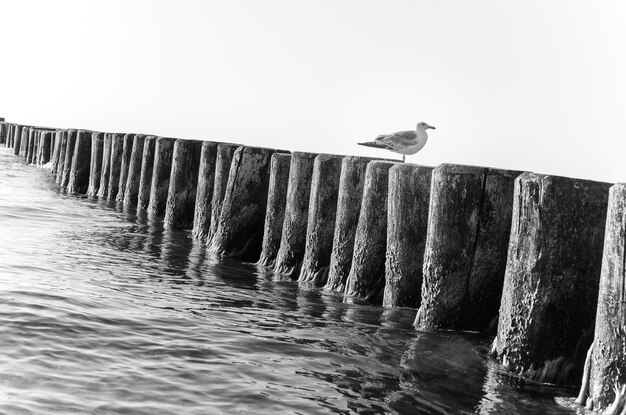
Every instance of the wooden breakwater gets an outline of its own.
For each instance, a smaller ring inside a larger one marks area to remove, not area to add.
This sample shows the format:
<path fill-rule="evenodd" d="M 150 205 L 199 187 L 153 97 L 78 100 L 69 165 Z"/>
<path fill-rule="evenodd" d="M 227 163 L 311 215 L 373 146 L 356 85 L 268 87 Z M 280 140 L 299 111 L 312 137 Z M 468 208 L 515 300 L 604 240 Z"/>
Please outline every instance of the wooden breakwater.
<path fill-rule="evenodd" d="M 435 168 L 360 157 L 295 152 L 227 143 L 69 129 L 55 129 L 0 122 L 0 142 L 32 165 L 47 165 L 64 192 L 116 201 L 128 208 L 163 216 L 166 228 L 191 230 L 192 237 L 205 241 L 207 251 L 257 264 L 283 278 L 334 293 L 347 302 L 362 302 L 389 307 L 411 307 L 417 310 L 415 326 L 423 330 L 439 329 L 489 331 L 495 334 L 491 356 L 515 375 L 534 381 L 581 386 L 578 402 L 591 408 L 621 411 L 626 399 L 626 346 L 625 269 L 626 185 L 598 182 L 501 169 L 445 164 Z"/>

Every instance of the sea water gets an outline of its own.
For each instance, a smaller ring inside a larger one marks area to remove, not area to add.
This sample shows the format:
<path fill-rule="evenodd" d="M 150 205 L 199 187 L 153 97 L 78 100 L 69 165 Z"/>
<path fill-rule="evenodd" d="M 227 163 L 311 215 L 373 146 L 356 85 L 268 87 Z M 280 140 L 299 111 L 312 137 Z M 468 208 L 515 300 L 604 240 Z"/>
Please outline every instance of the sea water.
<path fill-rule="evenodd" d="M 255 266 L 212 256 L 188 231 L 164 231 L 160 217 L 148 217 L 118 203 L 67 195 L 60 191 L 49 171 L 24 164 L 10 149 L 0 148 L 0 414 L 327 414 L 386 414 L 559 414 L 584 413 L 570 404 L 577 390 L 525 382 L 504 371 L 487 356 L 493 337 L 477 333 L 419 332 L 412 325 L 417 310 L 342 303 L 342 297 L 284 279 Z"/>

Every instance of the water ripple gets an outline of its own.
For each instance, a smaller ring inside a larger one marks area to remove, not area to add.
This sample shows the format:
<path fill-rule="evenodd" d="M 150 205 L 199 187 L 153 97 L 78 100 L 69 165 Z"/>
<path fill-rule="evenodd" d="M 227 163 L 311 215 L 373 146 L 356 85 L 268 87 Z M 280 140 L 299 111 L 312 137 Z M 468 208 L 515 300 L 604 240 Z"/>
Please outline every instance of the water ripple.
<path fill-rule="evenodd" d="M 492 338 L 470 333 L 420 333 L 412 327 L 416 310 L 383 308 L 343 303 L 338 296 L 284 281 L 251 265 L 217 258 L 206 252 L 204 245 L 191 239 L 188 231 L 165 231 L 160 218 L 137 214 L 117 203 L 64 195 L 47 172 L 23 165 L 10 152 L 0 148 L 0 367 L 0 414 L 231 414 L 235 413 L 360 414 L 536 413 L 553 414 L 574 413 L 574 407 L 554 403 L 554 396 L 572 396 L 576 391 L 526 384 L 506 374 L 485 355 Z"/>

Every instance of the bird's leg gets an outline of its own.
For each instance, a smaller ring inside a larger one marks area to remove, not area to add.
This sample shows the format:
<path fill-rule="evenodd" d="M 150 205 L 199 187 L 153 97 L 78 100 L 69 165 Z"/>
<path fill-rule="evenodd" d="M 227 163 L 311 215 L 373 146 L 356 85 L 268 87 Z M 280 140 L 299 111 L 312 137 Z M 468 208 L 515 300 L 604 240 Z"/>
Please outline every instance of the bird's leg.
<path fill-rule="evenodd" d="M 403 155 L 402 161 L 404 164 L 405 160 L 405 155 Z"/>

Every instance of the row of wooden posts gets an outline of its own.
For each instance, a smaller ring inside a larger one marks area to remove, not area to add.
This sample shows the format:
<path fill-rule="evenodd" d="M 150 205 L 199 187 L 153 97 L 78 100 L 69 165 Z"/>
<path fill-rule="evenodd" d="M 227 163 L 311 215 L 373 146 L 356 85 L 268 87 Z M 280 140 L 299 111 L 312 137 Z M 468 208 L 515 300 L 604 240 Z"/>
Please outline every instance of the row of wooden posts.
<path fill-rule="evenodd" d="M 420 329 L 496 331 L 492 354 L 506 369 L 529 380 L 562 384 L 579 384 L 584 375 L 579 403 L 599 410 L 608 407 L 615 398 L 621 409 L 624 389 L 614 391 L 614 382 L 626 382 L 625 230 L 626 222 L 626 185 L 605 183 L 501 169 L 445 164 L 435 168 L 360 157 L 294 152 L 208 141 L 27 126 L 0 122 L 0 141 L 31 164 L 50 166 L 58 184 L 69 193 L 115 200 L 164 217 L 164 226 L 173 229 L 191 229 L 194 237 L 205 241 L 210 252 L 255 263 L 305 284 L 340 293 L 346 301 L 360 301 L 390 307 L 412 307 L 418 309 L 415 324 Z"/>

